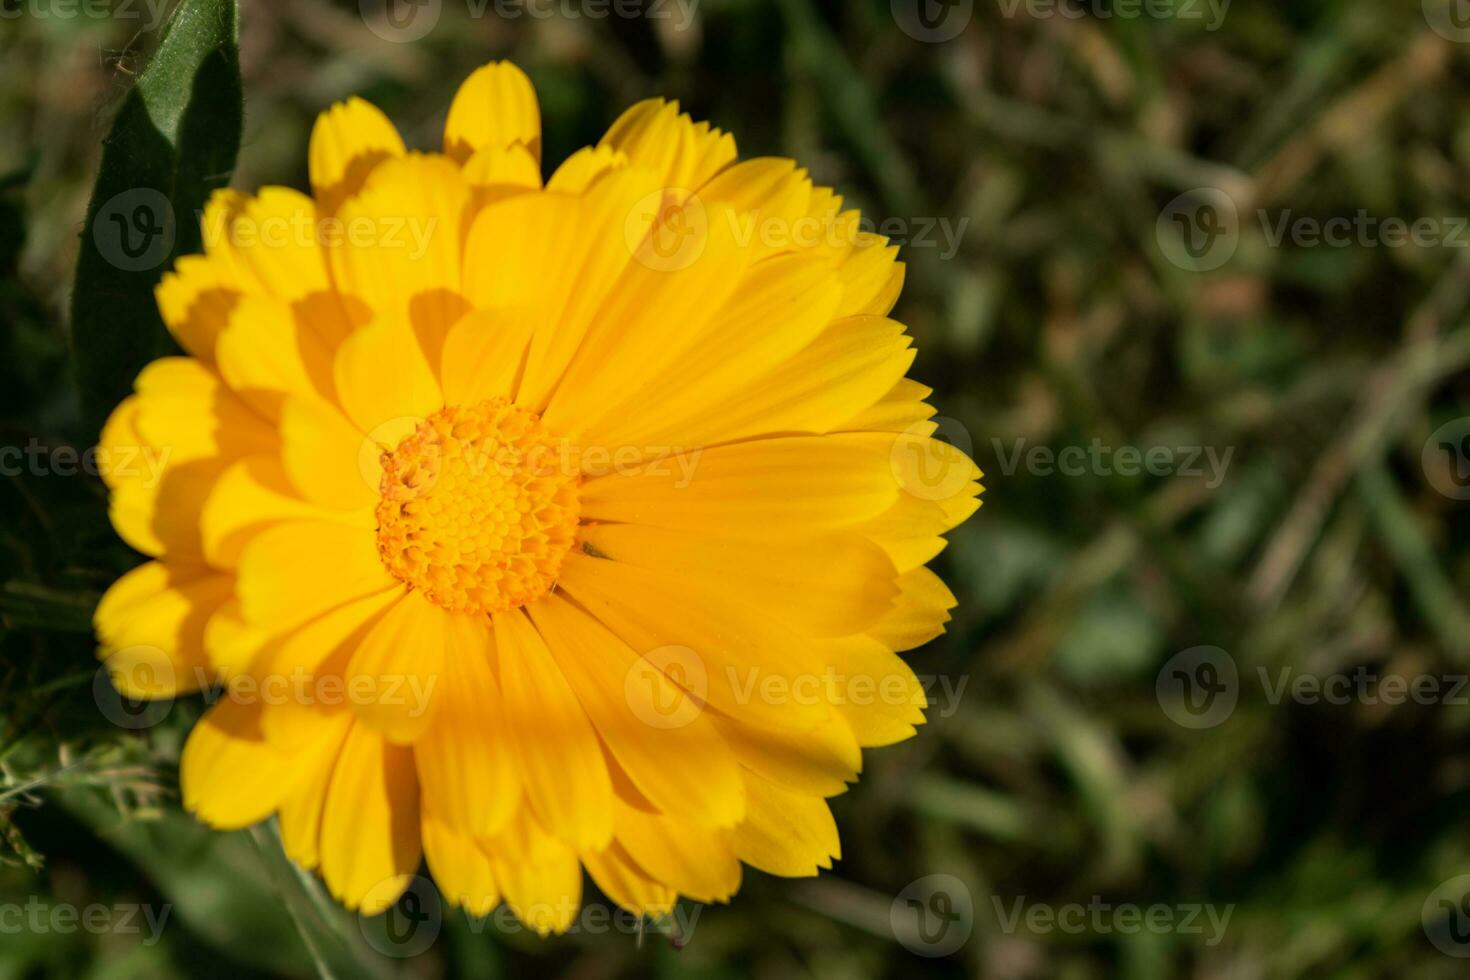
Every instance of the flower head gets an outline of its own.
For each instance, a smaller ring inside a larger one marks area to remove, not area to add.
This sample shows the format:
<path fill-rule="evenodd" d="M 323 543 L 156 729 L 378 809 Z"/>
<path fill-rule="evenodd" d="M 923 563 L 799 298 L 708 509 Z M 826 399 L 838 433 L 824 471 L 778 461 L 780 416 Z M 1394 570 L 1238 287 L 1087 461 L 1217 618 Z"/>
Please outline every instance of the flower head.
<path fill-rule="evenodd" d="M 348 905 L 375 912 L 394 900 L 424 859 L 446 898 L 482 915 L 503 901 L 537 931 L 566 929 L 580 897 L 583 867 L 611 900 L 638 913 L 667 913 L 677 896 L 723 901 L 738 888 L 743 863 L 780 875 L 812 875 L 838 855 L 838 835 L 825 800 L 857 777 L 862 749 L 911 736 L 926 702 L 915 675 L 897 654 L 941 633 L 955 599 L 924 565 L 977 504 L 979 470 L 934 434 L 928 389 L 904 377 L 913 357 L 903 326 L 887 318 L 904 277 L 894 249 L 788 159 L 737 160 L 733 138 L 657 99 L 638 104 L 542 182 L 539 111 L 527 76 L 503 62 L 474 72 L 451 105 L 442 153 L 410 153 L 381 111 L 356 98 L 322 113 L 310 141 L 311 197 L 283 188 L 216 194 L 203 217 L 206 254 L 182 259 L 157 288 L 164 319 L 186 354 L 149 364 L 102 433 L 105 448 L 146 448 L 168 461 L 160 479 L 119 466 L 108 475 L 117 532 L 152 560 L 119 579 L 97 608 L 96 625 L 114 680 L 130 696 L 161 697 L 203 688 L 218 696 L 187 742 L 181 765 L 185 806 L 216 827 L 239 828 L 276 815 L 286 851 Z"/>

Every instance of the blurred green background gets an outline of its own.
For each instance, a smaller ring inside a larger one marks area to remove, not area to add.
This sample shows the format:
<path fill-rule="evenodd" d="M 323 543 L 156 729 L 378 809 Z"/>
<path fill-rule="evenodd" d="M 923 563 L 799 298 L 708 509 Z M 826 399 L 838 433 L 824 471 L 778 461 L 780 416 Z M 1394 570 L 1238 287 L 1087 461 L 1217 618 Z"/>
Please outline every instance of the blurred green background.
<path fill-rule="evenodd" d="M 441 0 L 432 30 L 412 43 L 384 40 L 351 2 L 245 0 L 240 41 L 247 123 L 233 185 L 305 184 L 306 141 L 315 112 L 354 92 L 383 105 L 413 145 L 435 148 L 454 88 L 480 62 L 509 56 L 531 73 L 541 97 L 549 162 L 591 141 L 632 100 L 661 93 L 735 134 L 743 155 L 791 155 L 906 242 L 909 281 L 895 314 L 919 339 L 914 377 L 935 388 L 945 436 L 968 446 L 987 473 L 985 503 L 937 564 L 961 601 L 948 635 L 911 655 L 918 673 L 938 678 L 930 724 L 908 743 L 867 753 L 864 780 L 834 802 L 845 852 L 834 873 L 794 882 L 751 873 L 731 904 L 700 909 L 682 943 L 592 928 L 549 942 L 448 913 L 433 945 L 416 957 L 390 957 L 280 860 L 271 830 L 212 835 L 181 814 L 175 790 L 178 747 L 201 707 L 185 699 L 135 730 L 98 689 L 89 613 L 102 588 L 137 559 L 109 531 L 101 482 L 9 466 L 0 488 L 0 977 L 248 976 L 573 977 L 1461 977 L 1469 952 L 1470 754 L 1470 523 L 1470 229 L 1470 10 L 1459 0 L 1240 2 L 661 0 L 638 17 L 595 16 L 611 4 L 555 0 L 545 17 L 514 6 Z M 67 310 L 86 206 L 109 121 L 157 42 L 156 1 L 0 0 L 0 446 L 90 446 L 69 349 Z M 58 928 L 51 911 L 92 906 L 104 928 Z M 942 937 L 905 930 L 914 894 Z M 155 943 L 142 911 L 124 925 L 123 906 L 169 915 Z M 1390 696 L 1389 678 L 1421 683 L 1420 696 Z M 1395 239 L 1391 218 L 1424 233 Z"/>

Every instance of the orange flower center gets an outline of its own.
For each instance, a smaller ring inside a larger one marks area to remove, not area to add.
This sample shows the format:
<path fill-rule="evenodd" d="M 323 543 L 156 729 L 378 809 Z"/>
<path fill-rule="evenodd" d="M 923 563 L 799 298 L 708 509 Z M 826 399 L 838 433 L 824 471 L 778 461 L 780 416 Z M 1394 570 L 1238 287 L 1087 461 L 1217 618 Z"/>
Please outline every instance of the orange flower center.
<path fill-rule="evenodd" d="M 578 474 L 561 445 L 535 415 L 498 398 L 469 406 L 449 406 L 429 416 L 392 451 L 384 454 L 381 499 L 377 507 L 379 554 L 390 573 L 451 612 L 494 613 L 524 605 L 551 591 L 565 556 L 575 543 L 578 524 Z"/>

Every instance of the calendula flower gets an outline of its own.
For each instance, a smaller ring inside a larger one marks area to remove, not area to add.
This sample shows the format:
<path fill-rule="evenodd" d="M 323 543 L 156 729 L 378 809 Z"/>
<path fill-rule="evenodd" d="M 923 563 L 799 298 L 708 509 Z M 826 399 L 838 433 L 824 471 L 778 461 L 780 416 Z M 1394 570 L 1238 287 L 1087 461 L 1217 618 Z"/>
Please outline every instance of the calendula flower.
<path fill-rule="evenodd" d="M 452 102 L 441 153 L 410 153 L 382 111 L 356 98 L 322 113 L 310 140 L 311 197 L 285 188 L 216 194 L 204 214 L 205 255 L 181 259 L 156 290 L 164 319 L 186 354 L 150 363 L 100 440 L 114 461 L 145 455 L 164 467 L 110 467 L 111 519 L 122 538 L 154 559 L 118 580 L 95 613 L 103 657 L 124 694 L 155 699 L 203 688 L 215 698 L 182 752 L 183 803 L 211 826 L 237 829 L 276 815 L 285 850 L 347 905 L 375 913 L 396 899 L 424 859 L 446 898 L 481 916 L 503 901 L 540 933 L 566 929 L 580 902 L 583 867 L 610 900 L 639 914 L 667 914 L 677 897 L 722 901 L 738 889 L 743 863 L 781 876 L 813 875 L 840 854 L 827 800 L 857 778 L 863 748 L 906 739 L 923 720 L 920 682 L 897 654 L 941 633 L 956 600 L 925 564 L 977 505 L 979 470 L 934 433 L 928 389 L 904 377 L 914 355 L 903 326 L 887 318 L 904 277 L 894 249 L 788 159 L 738 160 L 733 139 L 658 99 L 639 103 L 542 181 L 539 109 L 527 77 L 501 62 L 475 71 Z"/>

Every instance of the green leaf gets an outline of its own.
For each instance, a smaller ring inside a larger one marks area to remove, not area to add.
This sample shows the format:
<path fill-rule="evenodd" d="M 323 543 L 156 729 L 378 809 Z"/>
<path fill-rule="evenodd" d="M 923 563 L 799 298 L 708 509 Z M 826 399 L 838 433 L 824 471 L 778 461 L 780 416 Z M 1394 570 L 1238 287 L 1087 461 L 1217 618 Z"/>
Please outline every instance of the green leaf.
<path fill-rule="evenodd" d="M 211 192 L 228 183 L 240 142 L 243 106 L 239 66 L 236 0 L 183 0 L 175 11 L 159 49 L 123 103 L 106 142 L 83 233 L 72 302 L 72 334 L 86 423 L 98 429 L 109 411 L 128 394 L 132 380 L 147 362 L 173 347 L 154 303 L 153 288 L 175 257 L 200 250 L 198 215 Z"/>
<path fill-rule="evenodd" d="M 51 799 L 129 862 L 164 899 L 158 909 L 168 908 L 168 926 L 180 927 L 237 960 L 284 976 L 309 976 L 316 962 L 295 932 L 288 909 L 279 898 L 273 878 L 246 832 L 222 833 L 210 829 L 173 807 L 148 819 L 120 815 L 107 797 L 90 787 L 51 793 Z M 364 970 L 351 976 L 373 977 Z"/>
<path fill-rule="evenodd" d="M 0 618 L 7 627 L 91 634 L 92 630 L 91 617 L 99 596 L 92 594 L 76 595 L 62 592 L 39 585 L 11 580 L 0 586 Z"/>

